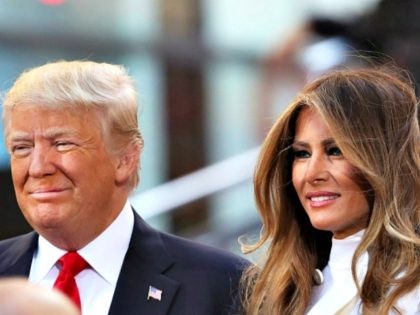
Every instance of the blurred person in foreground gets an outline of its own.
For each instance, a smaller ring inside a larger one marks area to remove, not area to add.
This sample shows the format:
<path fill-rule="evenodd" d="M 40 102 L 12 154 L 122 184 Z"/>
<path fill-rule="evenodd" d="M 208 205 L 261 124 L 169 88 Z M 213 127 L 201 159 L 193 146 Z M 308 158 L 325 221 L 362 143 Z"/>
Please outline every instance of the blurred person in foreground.
<path fill-rule="evenodd" d="M 22 278 L 9 278 L 5 279 L 0 279 L 0 315 L 44 315 L 48 314 L 67 315 L 78 315 L 79 312 L 76 306 L 63 294 L 57 291 L 52 291 L 33 284 Z"/>
<path fill-rule="evenodd" d="M 244 246 L 245 253 L 268 246 L 264 262 L 249 268 L 243 279 L 245 314 L 252 314 L 420 314 L 420 156 L 419 105 L 412 84 L 400 70 L 382 69 L 337 70 L 322 76 L 306 86 L 278 119 L 264 141 L 255 175 L 255 194 L 263 225 L 261 238 L 253 245 Z"/>
<path fill-rule="evenodd" d="M 137 121 L 137 97 L 133 82 L 122 66 L 84 61 L 61 62 L 48 64 L 25 72 L 19 77 L 5 97 L 3 112 L 5 141 L 11 156 L 11 171 L 18 203 L 26 219 L 35 231 L 28 234 L 0 242 L 0 276 L 13 275 L 28 276 L 31 282 L 66 292 L 85 314 L 97 315 L 104 314 L 228 314 L 244 262 L 232 254 L 198 244 L 156 231 L 146 224 L 134 211 L 127 198 L 138 183 L 139 157 L 143 144 Z"/>

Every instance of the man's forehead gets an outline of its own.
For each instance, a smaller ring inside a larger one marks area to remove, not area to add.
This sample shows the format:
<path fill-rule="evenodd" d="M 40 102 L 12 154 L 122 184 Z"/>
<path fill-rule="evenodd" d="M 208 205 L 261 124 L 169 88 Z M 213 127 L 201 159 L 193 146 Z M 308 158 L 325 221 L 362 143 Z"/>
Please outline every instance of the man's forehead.
<path fill-rule="evenodd" d="M 41 136 L 45 138 L 56 138 L 62 136 L 71 136 L 79 134 L 78 128 L 74 128 L 63 126 L 56 126 L 43 129 L 42 128 L 33 130 L 21 130 L 13 128 L 13 127 L 9 129 L 7 136 L 10 140 L 15 140 L 32 138 L 36 136 Z"/>
<path fill-rule="evenodd" d="M 41 112 L 45 114 L 57 114 L 65 116 L 81 116 L 93 114 L 96 115 L 101 111 L 98 107 L 85 105 L 81 104 L 63 103 L 50 104 L 48 103 L 39 103 L 23 102 L 9 108 L 8 113 L 12 118 L 14 113 L 19 115 L 26 114 L 30 114 L 35 111 Z"/>
<path fill-rule="evenodd" d="M 25 105 L 17 107 L 11 112 L 7 123 L 4 127 L 4 135 L 6 142 L 21 140 L 29 140 L 37 138 L 55 139 L 61 136 L 71 136 L 85 138 L 102 131 L 100 118 L 98 112 L 93 109 L 89 110 L 83 107 L 78 111 L 76 107 L 52 108 L 30 104 Z"/>

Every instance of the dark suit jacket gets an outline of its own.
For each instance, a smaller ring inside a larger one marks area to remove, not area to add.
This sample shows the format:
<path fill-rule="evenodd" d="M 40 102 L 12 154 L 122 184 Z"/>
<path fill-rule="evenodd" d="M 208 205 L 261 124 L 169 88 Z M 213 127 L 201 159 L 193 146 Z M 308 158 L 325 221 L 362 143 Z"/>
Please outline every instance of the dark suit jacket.
<path fill-rule="evenodd" d="M 229 253 L 156 231 L 145 223 L 139 216 L 135 213 L 135 224 L 127 253 L 124 260 L 110 308 L 109 315 L 127 315 L 134 314 L 157 315 L 169 314 L 174 315 L 207 315 L 230 314 L 233 310 L 232 301 L 237 298 L 237 286 L 242 271 L 247 265 L 245 261 Z M 27 234 L 0 242 L 0 276 L 28 276 L 33 254 L 36 249 L 38 236 L 35 232 Z M 162 291 L 161 301 L 147 298 L 150 285 Z"/>

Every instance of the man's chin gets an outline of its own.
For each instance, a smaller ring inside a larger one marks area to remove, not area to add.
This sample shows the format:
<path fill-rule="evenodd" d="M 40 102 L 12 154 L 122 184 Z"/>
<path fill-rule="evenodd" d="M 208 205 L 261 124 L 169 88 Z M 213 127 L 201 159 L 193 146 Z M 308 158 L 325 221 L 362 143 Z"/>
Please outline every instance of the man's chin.
<path fill-rule="evenodd" d="M 49 211 L 47 212 L 39 212 L 36 216 L 31 218 L 27 218 L 28 223 L 38 231 L 45 231 L 50 230 L 61 229 L 65 228 L 65 226 L 69 224 L 69 220 L 62 216 L 59 212 L 53 211 Z"/>

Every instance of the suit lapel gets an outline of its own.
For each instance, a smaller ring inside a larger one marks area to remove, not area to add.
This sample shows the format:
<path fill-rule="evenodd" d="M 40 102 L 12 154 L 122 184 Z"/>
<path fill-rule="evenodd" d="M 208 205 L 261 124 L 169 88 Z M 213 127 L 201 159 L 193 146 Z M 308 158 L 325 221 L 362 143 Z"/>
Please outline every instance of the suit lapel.
<path fill-rule="evenodd" d="M 167 314 L 178 289 L 179 283 L 163 274 L 173 263 L 172 258 L 169 256 L 158 232 L 149 227 L 139 216 L 135 214 L 135 220 L 133 232 L 130 243 L 120 274 L 109 313 L 109 315 L 151 314 L 158 315 Z M 160 301 L 152 298 L 148 298 L 149 288 L 151 286 L 162 292 Z"/>
<path fill-rule="evenodd" d="M 22 276 L 27 277 L 29 276 L 30 268 L 34 252 L 36 250 L 37 244 L 38 236 L 35 232 L 31 232 L 31 233 L 8 240 L 10 246 L 0 254 L 0 275 L 5 276 Z"/>

